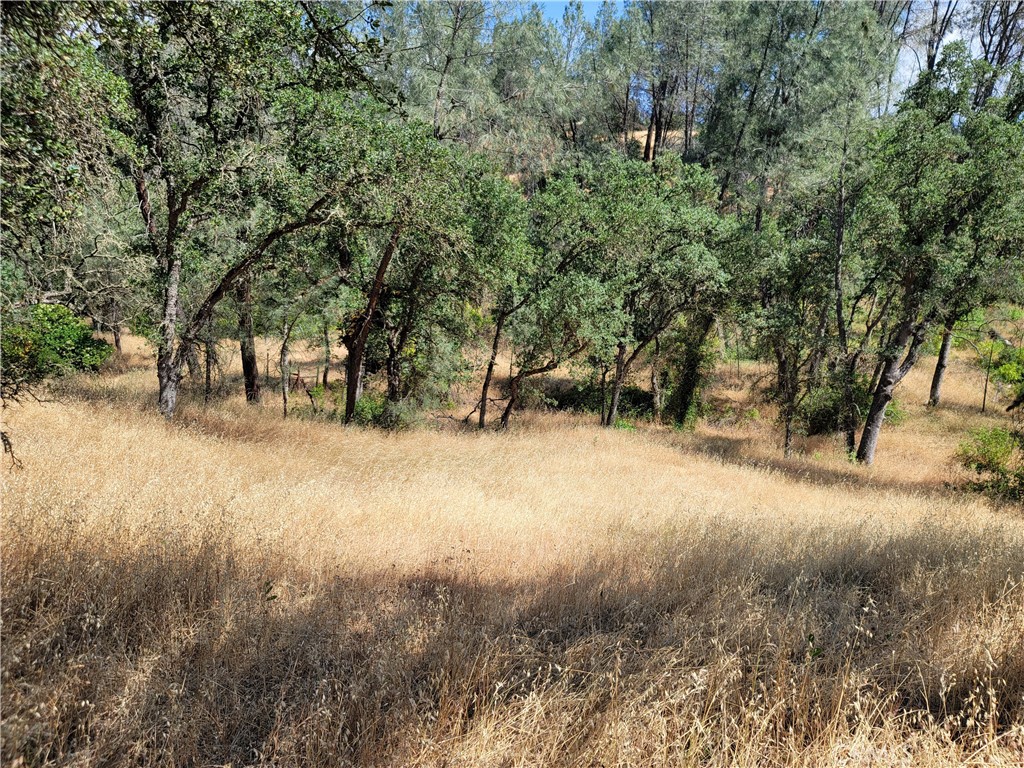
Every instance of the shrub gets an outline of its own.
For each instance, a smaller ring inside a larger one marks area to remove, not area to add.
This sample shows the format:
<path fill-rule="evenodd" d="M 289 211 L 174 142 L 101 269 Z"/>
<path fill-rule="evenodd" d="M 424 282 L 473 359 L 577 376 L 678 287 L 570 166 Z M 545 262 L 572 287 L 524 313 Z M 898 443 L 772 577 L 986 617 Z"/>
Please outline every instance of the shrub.
<path fill-rule="evenodd" d="M 744 411 L 739 421 L 740 424 L 759 421 L 762 416 L 757 408 L 750 408 Z"/>
<path fill-rule="evenodd" d="M 907 420 L 909 413 L 902 401 L 894 397 L 890 402 L 886 410 L 885 419 L 892 426 L 898 426 Z"/>
<path fill-rule="evenodd" d="M 843 429 L 844 389 L 841 381 L 833 380 L 811 390 L 797 408 L 797 429 L 808 435 L 830 434 Z M 862 415 L 866 413 L 871 403 L 871 393 L 868 378 L 858 374 L 854 383 L 854 399 L 857 410 L 857 423 L 862 423 Z M 899 408 L 893 400 L 887 413 L 887 419 L 892 423 L 898 423 L 901 419 L 899 413 L 893 421 L 894 406 Z"/>
<path fill-rule="evenodd" d="M 1002 428 L 974 430 L 969 439 L 960 444 L 956 455 L 962 465 L 976 473 L 978 478 L 971 486 L 1011 501 L 1024 501 L 1024 433 Z"/>
<path fill-rule="evenodd" d="M 26 318 L 20 322 L 5 324 L 0 346 L 3 362 L 3 392 L 5 397 L 14 396 L 23 387 L 74 371 L 95 371 L 112 353 L 111 345 L 93 337 L 91 328 L 80 320 L 67 308 L 59 305 L 35 305 L 30 309 Z"/>
<path fill-rule="evenodd" d="M 365 394 L 356 402 L 353 418 L 356 423 L 363 426 L 370 426 L 388 429 L 404 429 L 414 425 L 418 417 L 419 411 L 416 403 L 407 400 L 398 402 L 391 402 L 382 394 Z"/>
<path fill-rule="evenodd" d="M 387 400 L 383 395 L 373 394 L 365 394 L 356 401 L 353 413 L 353 420 L 358 424 L 364 426 L 373 426 L 380 425 L 384 414 L 386 410 Z"/>
<path fill-rule="evenodd" d="M 321 410 L 324 408 L 326 400 L 327 391 L 322 384 L 318 384 L 308 390 L 308 394 L 315 405 L 316 409 Z"/>
<path fill-rule="evenodd" d="M 1016 398 L 1024 393 L 1024 347 L 1016 348 L 1001 344 L 1000 354 L 991 372 L 992 380 L 1009 389 L 1011 397 Z"/>
<path fill-rule="evenodd" d="M 545 395 L 546 402 L 558 410 L 587 413 L 599 413 L 601 409 L 602 392 L 599 383 L 592 381 L 574 383 L 572 387 L 559 389 L 551 388 Z M 653 394 L 634 385 L 624 385 L 620 394 L 619 412 L 623 417 L 636 419 L 652 417 L 654 409 Z M 606 407 L 610 406 L 612 387 L 609 382 L 605 396 Z"/>
<path fill-rule="evenodd" d="M 383 411 L 376 425 L 384 428 L 394 430 L 408 429 L 420 422 L 423 416 L 422 404 L 413 399 L 408 398 L 397 402 L 385 400 Z"/>

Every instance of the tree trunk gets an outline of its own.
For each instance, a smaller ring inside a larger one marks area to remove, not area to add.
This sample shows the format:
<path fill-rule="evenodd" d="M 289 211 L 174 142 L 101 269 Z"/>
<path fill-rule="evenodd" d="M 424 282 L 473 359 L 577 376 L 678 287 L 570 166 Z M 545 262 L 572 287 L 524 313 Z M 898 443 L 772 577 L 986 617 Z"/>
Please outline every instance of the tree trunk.
<path fill-rule="evenodd" d="M 789 357 L 785 348 L 781 344 L 777 350 L 777 354 L 779 370 L 779 390 L 778 394 L 782 403 L 782 408 L 784 427 L 784 457 L 789 458 L 792 454 L 794 431 L 794 425 L 799 387 L 799 366 L 796 360 Z"/>
<path fill-rule="evenodd" d="M 290 328 L 286 326 L 284 330 L 282 345 L 280 349 L 279 362 L 282 396 L 283 419 L 287 419 L 289 402 L 290 368 L 289 353 L 289 344 Z"/>
<path fill-rule="evenodd" d="M 829 308 L 827 304 L 823 304 L 821 310 L 815 334 L 814 345 L 808 369 L 808 378 L 814 384 L 818 384 L 820 380 L 821 368 L 826 352 L 828 318 L 829 312 Z"/>
<path fill-rule="evenodd" d="M 501 429 L 507 429 L 511 414 L 518 404 L 520 397 L 520 385 L 525 378 L 553 371 L 559 364 L 559 360 L 551 360 L 544 365 L 536 368 L 522 370 L 510 379 L 509 388 L 509 400 L 502 414 L 500 425 Z M 585 348 L 585 345 L 566 355 L 564 359 L 571 359 Z"/>
<path fill-rule="evenodd" d="M 623 154 L 628 154 L 629 140 L 629 129 L 630 93 L 630 86 L 627 82 L 625 93 L 622 120 Z"/>
<path fill-rule="evenodd" d="M 657 121 L 657 111 L 656 107 L 652 105 L 652 109 L 647 132 L 645 143 L 643 156 L 644 162 L 651 162 L 653 158 L 655 135 L 655 128 Z"/>
<path fill-rule="evenodd" d="M 388 340 L 388 356 L 385 364 L 387 380 L 387 399 L 391 402 L 397 402 L 401 400 L 401 365 L 400 356 L 401 344 L 390 338 Z"/>
<path fill-rule="evenodd" d="M 324 361 L 324 368 L 322 378 L 322 386 L 326 394 L 328 388 L 328 377 L 331 360 L 331 347 L 329 330 L 329 326 L 325 322 L 323 329 Z"/>
<path fill-rule="evenodd" d="M 663 152 L 667 144 L 668 137 L 673 127 L 678 104 L 677 96 L 680 82 L 678 74 L 673 76 L 671 87 L 665 80 L 666 90 L 659 106 L 659 121 L 656 126 L 655 139 L 655 145 L 653 159 L 657 158 L 659 154 Z"/>
<path fill-rule="evenodd" d="M 174 364 L 173 355 L 160 349 L 157 359 L 158 385 L 159 385 L 158 404 L 159 412 L 168 420 L 172 419 L 176 409 L 178 389 L 180 382 L 180 372 Z"/>
<path fill-rule="evenodd" d="M 691 410 L 695 403 L 700 384 L 705 342 L 713 327 L 715 318 L 713 314 L 707 313 L 697 320 L 696 332 L 687 346 L 679 371 L 679 378 L 673 398 L 673 420 L 680 425 L 684 425 Z"/>
<path fill-rule="evenodd" d="M 251 277 L 247 274 L 239 283 L 236 292 L 236 297 L 238 304 L 238 326 L 240 345 L 240 350 L 243 372 L 245 396 L 248 403 L 255 404 L 260 402 L 260 387 L 258 366 L 253 329 L 251 285 Z"/>
<path fill-rule="evenodd" d="M 618 418 L 618 412 L 621 393 L 625 380 L 627 370 L 626 357 L 626 345 L 621 342 L 618 344 L 615 362 L 615 373 L 613 381 L 611 402 L 604 426 L 609 427 L 614 426 Z"/>
<path fill-rule="evenodd" d="M 656 159 L 663 146 L 665 139 L 665 130 L 662 104 L 659 103 L 655 125 L 654 143 L 652 149 L 650 160 L 652 162 Z"/>
<path fill-rule="evenodd" d="M 345 423 L 349 423 L 354 417 L 356 403 L 362 394 L 362 385 L 364 345 L 353 344 L 350 348 L 346 362 L 346 384 Z"/>
<path fill-rule="evenodd" d="M 877 387 L 881 378 L 885 365 L 885 361 L 879 361 L 874 369 L 869 383 L 868 390 L 873 392 Z"/>
<path fill-rule="evenodd" d="M 212 319 L 208 323 L 206 337 L 204 341 L 205 371 L 204 404 L 208 403 L 212 394 L 212 380 L 213 369 L 217 362 L 216 349 L 213 338 Z"/>
<path fill-rule="evenodd" d="M 119 356 L 123 354 L 120 323 L 115 321 L 112 327 L 115 348 Z"/>
<path fill-rule="evenodd" d="M 882 424 L 884 420 L 886 410 L 893 397 L 893 391 L 896 383 L 892 374 L 897 364 L 893 359 L 885 365 L 877 387 L 874 392 L 871 405 L 868 412 L 856 457 L 859 462 L 869 465 L 873 463 Z"/>
<path fill-rule="evenodd" d="M 601 400 L 600 423 L 603 425 L 606 419 L 607 405 L 607 381 L 608 367 L 606 366 L 602 369 L 600 387 Z"/>
<path fill-rule="evenodd" d="M 157 358 L 157 367 L 159 391 L 158 402 L 159 412 L 168 420 L 173 418 L 175 412 L 181 375 L 181 360 L 175 353 L 177 311 L 178 313 L 181 264 L 180 256 L 173 254 L 169 257 L 165 283 L 163 317 L 160 332 L 160 342 Z"/>
<path fill-rule="evenodd" d="M 660 422 L 663 408 L 663 388 L 661 380 L 660 359 L 660 340 L 657 336 L 654 341 L 655 346 L 651 364 L 651 385 L 653 414 L 655 422 Z"/>
<path fill-rule="evenodd" d="M 867 416 L 856 458 L 859 462 L 869 465 L 873 463 L 881 428 L 888 405 L 892 399 L 895 386 L 899 384 L 917 361 L 928 325 L 927 320 L 916 324 L 905 320 L 896 332 L 894 348 L 907 351 L 903 361 L 898 363 L 894 356 L 882 361 L 877 383 L 873 390 L 873 398 Z"/>
<path fill-rule="evenodd" d="M 784 457 L 788 458 L 792 456 L 793 436 L 793 428 L 795 413 L 795 403 L 788 403 L 785 409 L 784 424 L 785 428 L 784 445 Z"/>
<path fill-rule="evenodd" d="M 485 374 L 479 405 L 479 413 L 478 425 L 481 430 L 486 426 L 486 420 L 488 401 L 489 389 L 491 385 L 504 324 L 507 318 L 506 314 L 503 313 L 498 315 L 495 325 L 495 330 L 492 347 Z"/>
<path fill-rule="evenodd" d="M 189 341 L 182 341 L 185 357 L 189 375 L 190 383 L 201 379 L 202 373 L 202 367 L 199 359 L 198 348 L 196 343 Z"/>
<path fill-rule="evenodd" d="M 860 352 L 850 353 L 845 312 L 843 274 L 845 251 L 846 206 L 845 185 L 845 167 L 849 145 L 848 138 L 850 119 L 848 114 L 844 135 L 842 159 L 839 169 L 834 237 L 835 241 L 836 257 L 833 274 L 833 283 L 836 330 L 839 340 L 840 349 L 844 359 L 843 382 L 843 403 L 842 424 L 845 435 L 847 456 L 852 456 L 856 449 L 857 407 L 854 385 Z"/>
<path fill-rule="evenodd" d="M 209 344 L 204 344 L 205 370 L 204 393 L 204 405 L 208 405 L 212 392 L 212 370 L 211 349 Z"/>
<path fill-rule="evenodd" d="M 503 431 L 508 428 L 510 417 L 519 400 L 519 386 L 524 376 L 520 373 L 510 379 L 509 386 L 509 399 L 503 411 L 500 421 L 500 427 Z"/>
<path fill-rule="evenodd" d="M 381 258 L 368 299 L 367 307 L 353 335 L 349 350 L 347 366 L 345 422 L 349 424 L 354 416 L 355 406 L 362 392 L 362 381 L 366 345 L 373 318 L 383 289 L 384 278 L 389 265 L 397 249 L 401 226 L 396 226 Z"/>
<path fill-rule="evenodd" d="M 931 383 L 928 405 L 933 407 L 938 406 L 941 400 L 941 389 L 947 365 L 952 342 L 953 328 L 953 321 L 949 321 L 944 328 L 943 335 L 936 364 Z"/>
<path fill-rule="evenodd" d="M 345 423 L 350 423 L 354 416 L 355 405 L 362 396 L 365 371 L 365 365 L 362 353 L 357 356 L 352 345 L 345 344 L 348 351 L 345 365 L 346 379 Z"/>

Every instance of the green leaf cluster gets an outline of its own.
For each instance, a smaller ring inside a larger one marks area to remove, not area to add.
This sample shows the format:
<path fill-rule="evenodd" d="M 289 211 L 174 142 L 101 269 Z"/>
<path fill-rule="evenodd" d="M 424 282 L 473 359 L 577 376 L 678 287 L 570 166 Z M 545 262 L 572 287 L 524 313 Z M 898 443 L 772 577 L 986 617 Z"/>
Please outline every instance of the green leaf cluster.
<path fill-rule="evenodd" d="M 58 305 L 37 305 L 30 308 L 24 320 L 5 323 L 0 348 L 2 356 L 2 390 L 4 400 L 17 396 L 24 389 L 47 379 L 76 371 L 96 371 L 113 351 L 111 345 L 93 336 L 92 329 L 76 317 L 65 307 Z"/>

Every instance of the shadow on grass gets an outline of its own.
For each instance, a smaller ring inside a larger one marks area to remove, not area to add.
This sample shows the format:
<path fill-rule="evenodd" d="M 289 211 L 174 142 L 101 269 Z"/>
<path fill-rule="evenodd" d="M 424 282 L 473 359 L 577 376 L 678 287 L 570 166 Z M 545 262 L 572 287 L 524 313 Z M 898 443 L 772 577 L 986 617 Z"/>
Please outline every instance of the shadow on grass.
<path fill-rule="evenodd" d="M 956 496 L 963 492 L 950 485 L 938 486 L 931 482 L 913 480 L 899 481 L 865 474 L 853 466 L 846 470 L 809 463 L 801 458 L 788 459 L 781 457 L 750 456 L 747 452 L 752 444 L 752 439 L 719 435 L 696 435 L 688 439 L 684 446 L 684 451 L 709 456 L 735 466 L 761 468 L 795 481 L 814 485 L 844 488 L 850 490 L 863 489 L 868 490 L 895 491 L 935 498 L 947 498 Z"/>
<path fill-rule="evenodd" d="M 152 544 L 84 540 L 68 529 L 46 538 L 9 535 L 4 538 L 3 762 L 109 764 L 130 761 L 139 765 L 249 764 L 356 765 L 408 764 L 430 744 L 440 759 L 473 738 L 476 729 L 502 734 L 520 758 L 555 753 L 564 765 L 589 764 L 619 726 L 643 740 L 659 723 L 679 732 L 705 734 L 690 745 L 742 744 L 753 716 L 766 754 L 822 742 L 855 730 L 862 717 L 850 703 L 874 701 L 879 725 L 911 730 L 932 717 L 967 748 L 1024 720 L 1024 649 L 998 630 L 1023 619 L 1019 594 L 1007 594 L 1007 575 L 1024 573 L 1021 553 L 1010 544 L 977 539 L 951 542 L 921 529 L 867 551 L 823 548 L 807 562 L 788 561 L 744 538 L 716 549 L 701 536 L 635 544 L 626 556 L 595 557 L 576 567 L 514 582 L 482 581 L 465 562 L 408 574 L 386 569 L 377 574 L 307 573 L 270 554 L 239 553 L 218 533 L 187 543 L 171 536 Z M 999 705 L 992 709 L 976 696 L 979 686 L 997 689 Z M 971 562 L 988 546 L 988 566 Z"/>

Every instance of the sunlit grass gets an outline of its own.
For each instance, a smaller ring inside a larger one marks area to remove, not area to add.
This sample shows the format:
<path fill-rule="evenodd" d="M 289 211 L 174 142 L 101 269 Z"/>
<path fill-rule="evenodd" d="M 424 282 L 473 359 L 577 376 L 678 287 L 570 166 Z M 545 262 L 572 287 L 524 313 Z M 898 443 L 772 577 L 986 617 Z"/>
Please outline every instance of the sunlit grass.
<path fill-rule="evenodd" d="M 3 472 L 3 762 L 158 765 L 522 765 L 883 766 L 1021 765 L 1024 748 L 1024 516 L 946 486 L 958 477 L 952 457 L 963 430 L 999 417 L 976 414 L 976 371 L 954 365 L 944 410 L 920 407 L 930 371 L 915 371 L 902 392 L 909 419 L 883 435 L 876 468 L 851 466 L 833 439 L 806 438 L 795 458 L 782 462 L 769 407 L 743 423 L 704 425 L 692 436 L 661 428 L 602 430 L 588 417 L 524 413 L 511 434 L 421 428 L 394 434 L 280 417 L 276 402 L 251 409 L 235 394 L 206 408 L 193 397 L 172 426 L 153 415 L 154 376 L 141 346 L 118 371 L 68 384 L 63 402 L 13 409 L 9 419 L 23 469 Z M 724 372 L 716 396 L 752 405 L 756 366 L 746 364 L 731 384 Z"/>

